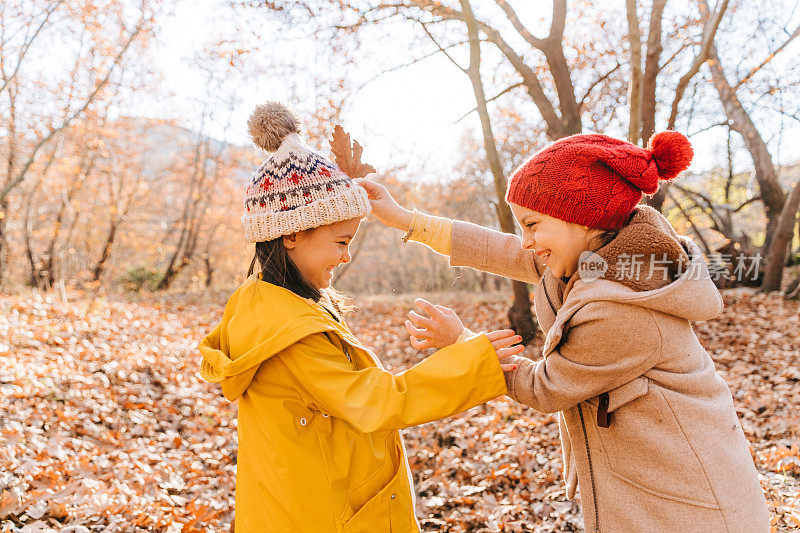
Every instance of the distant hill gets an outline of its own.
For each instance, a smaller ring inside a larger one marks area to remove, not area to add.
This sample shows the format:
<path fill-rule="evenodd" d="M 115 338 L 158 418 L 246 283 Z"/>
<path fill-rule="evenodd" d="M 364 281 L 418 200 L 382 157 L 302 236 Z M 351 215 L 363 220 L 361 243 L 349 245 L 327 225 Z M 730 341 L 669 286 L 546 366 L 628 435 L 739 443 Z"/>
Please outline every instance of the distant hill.
<path fill-rule="evenodd" d="M 122 117 L 113 122 L 110 127 L 116 127 L 120 130 L 129 132 L 132 137 L 145 149 L 146 156 L 143 164 L 146 174 L 153 176 L 158 175 L 163 170 L 168 168 L 179 158 L 191 157 L 196 145 L 200 142 L 208 141 L 210 149 L 217 152 L 232 149 L 246 154 L 244 160 L 252 160 L 252 169 L 245 165 L 237 168 L 235 174 L 228 177 L 243 184 L 247 183 L 251 173 L 264 156 L 257 149 L 223 141 L 207 136 L 169 121 L 137 117 Z M 120 136 L 120 142 L 125 142 L 125 138 Z"/>

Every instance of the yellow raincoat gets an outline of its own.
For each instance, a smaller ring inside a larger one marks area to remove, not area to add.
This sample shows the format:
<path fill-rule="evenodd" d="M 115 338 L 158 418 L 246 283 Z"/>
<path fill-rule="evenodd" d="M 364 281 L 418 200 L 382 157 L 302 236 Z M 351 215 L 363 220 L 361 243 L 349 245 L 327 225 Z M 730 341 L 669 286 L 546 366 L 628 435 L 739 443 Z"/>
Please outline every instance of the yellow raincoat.
<path fill-rule="evenodd" d="M 236 489 L 236 533 L 316 533 L 337 532 L 404 533 L 420 531 L 414 513 L 413 485 L 399 429 L 453 415 L 507 392 L 504 376 L 493 348 L 484 334 L 438 351 L 405 372 L 394 375 L 384 369 L 376 356 L 362 346 L 349 330 L 319 304 L 252 276 L 228 300 L 221 323 L 198 345 L 203 357 L 200 373 L 205 380 L 221 383 L 225 398 L 238 401 L 238 435 L 239 443 Z"/>

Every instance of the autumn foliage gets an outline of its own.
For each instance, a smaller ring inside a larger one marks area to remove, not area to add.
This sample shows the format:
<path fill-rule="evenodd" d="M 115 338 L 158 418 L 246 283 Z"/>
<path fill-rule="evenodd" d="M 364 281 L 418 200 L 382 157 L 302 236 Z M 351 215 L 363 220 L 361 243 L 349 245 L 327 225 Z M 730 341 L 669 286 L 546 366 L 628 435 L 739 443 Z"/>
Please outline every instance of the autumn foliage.
<path fill-rule="evenodd" d="M 223 301 L 193 302 L 175 297 L 137 302 L 99 300 L 87 316 L 88 301 L 80 296 L 66 304 L 53 297 L 0 297 L 0 384 L 0 410 L 4 417 L 0 440 L 0 531 L 86 531 L 90 530 L 187 532 L 225 530 L 233 515 L 236 458 L 236 408 L 221 397 L 219 388 L 199 379 L 196 343 L 219 319 Z M 579 531 L 579 504 L 565 499 L 557 424 L 553 416 L 539 413 L 503 397 L 448 419 L 404 431 L 418 495 L 418 515 L 426 531 L 467 532 Z M 800 421 L 795 407 L 800 403 L 800 374 L 795 361 L 800 348 L 800 304 L 779 297 L 726 292 L 726 311 L 714 321 L 694 325 L 731 389 L 769 501 L 775 531 L 790 531 L 800 526 Z M 401 370 L 425 357 L 410 346 L 402 324 L 412 299 L 375 297 L 364 300 L 348 321 L 361 340 L 376 351 L 392 372 Z M 503 323 L 508 301 L 500 296 L 485 298 L 463 294 L 431 296 L 437 303 L 453 306 L 468 325 L 487 330 Z M 537 358 L 543 341 L 539 336 L 525 354 Z"/>

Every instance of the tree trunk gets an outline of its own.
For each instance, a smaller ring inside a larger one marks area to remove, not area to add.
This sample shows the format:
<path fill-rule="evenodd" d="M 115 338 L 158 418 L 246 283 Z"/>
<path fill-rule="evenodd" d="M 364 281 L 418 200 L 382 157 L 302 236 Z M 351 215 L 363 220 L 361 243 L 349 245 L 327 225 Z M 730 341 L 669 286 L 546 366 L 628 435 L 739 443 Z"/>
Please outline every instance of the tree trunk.
<path fill-rule="evenodd" d="M 29 264 L 30 269 L 28 282 L 31 287 L 48 289 L 46 285 L 47 273 L 43 269 L 41 261 L 38 261 L 34 256 L 31 237 L 30 222 L 33 199 L 37 191 L 41 181 L 37 181 L 30 193 L 27 200 L 25 212 L 23 231 L 26 254 Z"/>
<path fill-rule="evenodd" d="M 766 144 L 755 125 L 739 100 L 734 89 L 727 80 L 719 58 L 716 46 L 711 44 L 709 55 L 709 66 L 714 84 L 727 117 L 732 129 L 741 135 L 754 164 L 756 179 L 759 185 L 760 195 L 766 211 L 767 223 L 764 250 L 770 250 L 770 242 L 777 229 L 778 221 L 784 206 L 786 196 L 779 183 L 774 165 Z M 707 4 L 703 9 L 707 11 Z"/>
<path fill-rule="evenodd" d="M 662 50 L 661 38 L 662 34 L 662 20 L 664 10 L 667 0 L 653 0 L 649 23 L 647 50 L 642 86 L 641 131 L 640 137 L 643 145 L 646 143 L 653 134 L 655 130 L 656 99 L 657 79 L 660 69 L 659 63 Z"/>
<path fill-rule="evenodd" d="M 205 275 L 206 273 L 205 286 L 206 288 L 210 288 L 213 278 L 213 274 L 214 270 L 210 254 L 206 253 L 204 256 Z"/>
<path fill-rule="evenodd" d="M 0 286 L 3 283 L 6 270 L 7 231 L 6 233 L 8 215 L 8 201 L 6 200 L 0 203 Z"/>
<path fill-rule="evenodd" d="M 5 182 L 10 182 L 13 176 L 16 162 L 17 152 L 16 106 L 16 99 L 18 88 L 18 84 L 7 82 L 3 85 L 8 88 L 9 116 L 7 126 L 7 146 L 6 177 Z M 9 215 L 9 203 L 7 197 L 0 201 L 0 285 L 4 280 L 8 237 L 6 232 Z"/>
<path fill-rule="evenodd" d="M 628 97 L 629 105 L 629 121 L 628 140 L 632 143 L 638 145 L 641 125 L 642 93 L 642 50 L 638 16 L 636 10 L 636 0 L 626 0 L 626 4 L 628 27 L 628 38 L 630 45 L 630 53 L 631 75 Z"/>
<path fill-rule="evenodd" d="M 640 136 L 642 145 L 646 144 L 655 131 L 656 98 L 657 78 L 660 71 L 660 55 L 663 49 L 661 41 L 662 33 L 662 20 L 664 10 L 667 0 L 653 0 L 650 17 L 646 59 L 642 85 L 641 132 Z M 661 212 L 666 196 L 666 183 L 653 196 L 645 196 L 643 202 Z"/>
<path fill-rule="evenodd" d="M 502 231 L 515 234 L 513 216 L 508 205 L 504 200 L 507 183 L 493 133 L 480 71 L 480 44 L 477 24 L 473 14 L 469 0 L 460 0 L 466 20 L 469 38 L 470 54 L 470 63 L 467 73 L 472 85 L 480 119 L 487 159 L 490 168 L 494 179 L 495 191 L 499 200 L 498 207 L 499 221 Z M 508 313 L 511 326 L 523 339 L 523 345 L 532 341 L 537 330 L 531 311 L 531 303 L 528 289 L 525 283 L 517 281 L 513 281 L 514 302 Z"/>
<path fill-rule="evenodd" d="M 787 250 L 790 246 L 793 237 L 794 227 L 797 222 L 797 215 L 800 204 L 800 181 L 792 190 L 783 208 L 776 226 L 776 232 L 768 249 L 764 277 L 761 288 L 762 292 L 767 292 L 780 290 L 781 286 L 783 271 L 785 267 Z"/>
<path fill-rule="evenodd" d="M 109 230 L 108 234 L 99 259 L 93 271 L 92 281 L 96 282 L 100 280 L 107 266 L 108 259 L 110 258 L 112 248 L 115 238 L 118 226 L 116 221 L 112 221 Z"/>
<path fill-rule="evenodd" d="M 185 242 L 187 238 L 188 226 L 189 222 L 187 219 L 189 215 L 189 207 L 188 202 L 184 211 L 181 222 L 181 229 L 178 241 L 168 263 L 164 273 L 155 290 L 166 290 L 170 285 L 175 277 L 178 273 L 181 267 L 176 268 L 176 264 L 183 251 Z M 189 198 L 187 202 L 191 201 Z"/>

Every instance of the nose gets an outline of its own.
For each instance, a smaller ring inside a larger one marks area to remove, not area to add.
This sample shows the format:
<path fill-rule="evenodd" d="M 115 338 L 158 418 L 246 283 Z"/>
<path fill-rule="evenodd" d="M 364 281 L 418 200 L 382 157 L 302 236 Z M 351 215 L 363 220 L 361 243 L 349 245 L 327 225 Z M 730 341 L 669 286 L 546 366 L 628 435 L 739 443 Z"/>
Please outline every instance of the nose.
<path fill-rule="evenodd" d="M 346 264 L 344 263 L 349 263 L 351 260 L 351 256 L 348 248 L 346 248 L 343 253 L 341 259 L 341 263 Z"/>
<path fill-rule="evenodd" d="M 535 241 L 530 233 L 526 235 L 524 233 L 522 240 L 522 248 L 525 249 L 534 249 L 535 247 Z"/>

